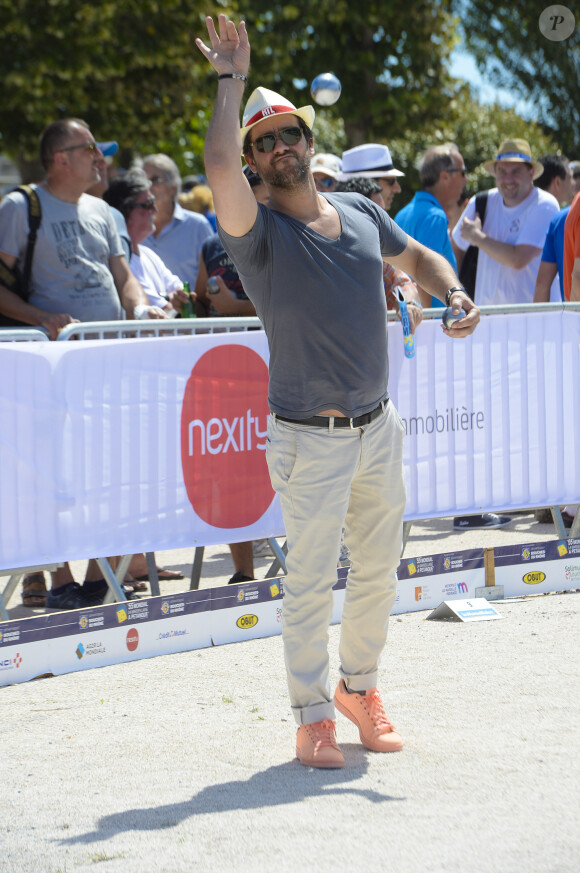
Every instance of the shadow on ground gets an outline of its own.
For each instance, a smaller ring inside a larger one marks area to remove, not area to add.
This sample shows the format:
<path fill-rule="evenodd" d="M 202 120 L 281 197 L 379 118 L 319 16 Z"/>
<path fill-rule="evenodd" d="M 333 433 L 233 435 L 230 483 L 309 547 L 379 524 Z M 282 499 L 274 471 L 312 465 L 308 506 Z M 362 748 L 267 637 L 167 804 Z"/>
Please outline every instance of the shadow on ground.
<path fill-rule="evenodd" d="M 348 768 L 343 770 L 319 770 L 301 767 L 297 760 L 268 768 L 244 780 L 238 780 L 212 785 L 204 788 L 190 799 L 172 804 L 126 810 L 101 817 L 94 831 L 59 841 L 64 845 L 89 843 L 110 839 L 118 834 L 133 831 L 151 831 L 171 828 L 194 816 L 254 810 L 296 803 L 315 796 L 332 797 L 349 794 L 365 798 L 373 803 L 396 802 L 406 801 L 404 797 L 394 797 L 372 789 L 355 787 L 352 783 L 366 773 L 368 765 L 366 758 L 369 753 L 358 744 L 343 744 L 342 748 L 348 761 Z"/>

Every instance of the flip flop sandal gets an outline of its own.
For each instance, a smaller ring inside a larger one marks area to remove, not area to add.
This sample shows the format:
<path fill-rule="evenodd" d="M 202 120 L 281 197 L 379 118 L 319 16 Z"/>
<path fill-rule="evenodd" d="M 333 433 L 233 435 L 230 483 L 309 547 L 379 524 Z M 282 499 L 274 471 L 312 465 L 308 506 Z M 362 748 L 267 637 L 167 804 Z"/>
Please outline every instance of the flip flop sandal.
<path fill-rule="evenodd" d="M 44 607 L 46 603 L 47 590 L 43 572 L 37 572 L 24 577 L 22 584 L 22 605 L 29 607 Z"/>
<path fill-rule="evenodd" d="M 172 581 L 184 578 L 183 573 L 176 571 L 163 568 L 157 568 L 158 578 L 161 581 Z M 134 577 L 136 581 L 144 581 L 149 579 L 148 574 L 143 574 Z"/>

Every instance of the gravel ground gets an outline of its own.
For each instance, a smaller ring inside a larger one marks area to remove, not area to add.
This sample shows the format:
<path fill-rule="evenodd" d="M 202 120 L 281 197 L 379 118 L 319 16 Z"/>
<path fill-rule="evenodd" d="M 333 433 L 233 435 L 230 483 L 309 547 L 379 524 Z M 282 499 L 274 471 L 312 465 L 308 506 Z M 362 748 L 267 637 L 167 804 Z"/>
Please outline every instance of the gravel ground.
<path fill-rule="evenodd" d="M 77 871 L 251 871 L 337 870 L 383 868 L 400 873 L 576 873 L 580 865 L 580 839 L 577 825 L 579 758 L 578 595 L 571 593 L 531 597 L 497 606 L 504 620 L 471 624 L 425 621 L 426 611 L 393 617 L 379 679 L 387 711 L 406 741 L 403 752 L 380 756 L 361 747 L 355 727 L 339 714 L 336 727 L 347 765 L 343 771 L 316 771 L 301 767 L 293 758 L 295 726 L 288 706 L 280 636 L 111 666 L 0 689 L 2 705 L 0 811 L 0 870 L 7 873 Z M 405 554 L 411 556 L 485 545 L 531 542 L 554 538 L 554 531 L 526 514 L 501 530 L 453 534 L 449 518 L 415 524 Z M 201 585 L 210 587 L 227 581 L 232 571 L 227 547 L 208 548 Z M 159 563 L 190 572 L 193 550 L 158 553 Z M 339 627 L 329 629 L 332 673 L 337 680 Z M 187 581 L 162 585 L 163 594 L 187 587 Z M 9 612 L 20 612 L 15 593 Z M 258 560 L 259 576 L 271 560 Z"/>

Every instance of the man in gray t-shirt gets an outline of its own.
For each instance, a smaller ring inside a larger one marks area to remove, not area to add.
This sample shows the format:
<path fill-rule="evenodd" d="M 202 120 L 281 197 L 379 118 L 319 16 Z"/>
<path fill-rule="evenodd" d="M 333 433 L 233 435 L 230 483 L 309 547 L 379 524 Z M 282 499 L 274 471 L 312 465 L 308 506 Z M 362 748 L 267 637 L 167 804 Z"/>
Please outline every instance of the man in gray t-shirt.
<path fill-rule="evenodd" d="M 98 164 L 102 155 L 86 123 L 79 119 L 67 119 L 47 125 L 40 141 L 41 160 L 46 170 L 46 180 L 35 187 L 40 201 L 42 217 L 34 250 L 28 301 L 0 284 L 0 314 L 25 324 L 43 326 L 54 340 L 60 328 L 73 321 L 118 320 L 124 309 L 130 319 L 134 317 L 136 305 L 142 313 L 149 305 L 145 293 L 129 269 L 109 207 L 104 202 L 85 193 L 99 178 Z M 12 192 L 0 203 L 0 258 L 9 269 L 22 264 L 28 241 L 28 214 L 26 201 L 20 192 Z M 150 310 L 149 317 L 165 317 L 161 311 Z"/>
<path fill-rule="evenodd" d="M 270 348 L 269 418 L 266 454 L 272 484 L 280 498 L 288 545 L 282 627 L 290 700 L 297 724 L 296 755 L 303 765 L 327 768 L 344 767 L 344 758 L 335 738 L 334 706 L 357 725 L 364 746 L 382 753 L 402 749 L 401 738 L 386 716 L 377 687 L 379 657 L 385 644 L 388 619 L 395 598 L 405 496 L 402 460 L 403 424 L 388 397 L 386 306 L 382 280 L 382 257 L 413 276 L 432 293 L 469 313 L 446 334 L 459 338 L 474 332 L 480 313 L 459 286 L 457 276 L 444 258 L 415 242 L 396 227 L 385 212 L 358 194 L 322 196 L 316 189 L 311 170 L 313 107 L 297 107 L 269 89 L 257 88 L 246 103 L 241 132 L 239 125 L 240 103 L 249 68 L 250 48 L 244 22 L 238 27 L 219 14 L 219 34 L 211 18 L 206 19 L 211 47 L 196 39 L 197 46 L 219 74 L 218 94 L 205 146 L 206 173 L 213 192 L 221 238 L 264 325 Z M 339 654 L 341 679 L 331 699 L 327 631 L 332 612 L 332 592 L 343 524 L 352 561 L 344 603 Z M 249 167 L 261 177 L 270 195 L 266 206 L 257 204 L 239 163 L 241 150 Z"/>

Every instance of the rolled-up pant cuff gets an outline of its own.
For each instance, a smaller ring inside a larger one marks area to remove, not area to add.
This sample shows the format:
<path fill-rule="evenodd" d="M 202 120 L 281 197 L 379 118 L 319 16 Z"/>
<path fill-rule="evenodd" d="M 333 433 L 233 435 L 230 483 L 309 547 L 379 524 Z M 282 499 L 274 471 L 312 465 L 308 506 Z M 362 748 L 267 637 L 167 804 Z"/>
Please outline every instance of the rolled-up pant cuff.
<path fill-rule="evenodd" d="M 346 686 L 349 691 L 361 693 L 377 686 L 378 676 L 378 672 L 376 671 L 368 674 L 360 675 L 352 675 L 345 673 L 340 667 L 339 670 L 340 674 L 345 681 Z"/>
<path fill-rule="evenodd" d="M 291 708 L 297 725 L 305 724 L 309 724 L 327 719 L 335 720 L 335 711 L 333 701 L 325 702 L 327 701 L 302 708 L 296 707 Z"/>

